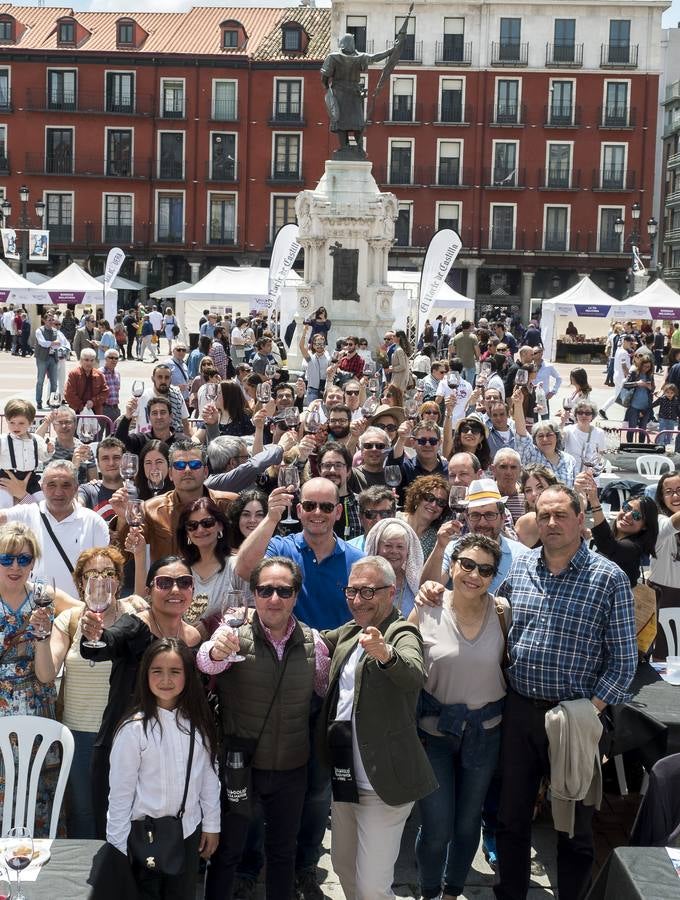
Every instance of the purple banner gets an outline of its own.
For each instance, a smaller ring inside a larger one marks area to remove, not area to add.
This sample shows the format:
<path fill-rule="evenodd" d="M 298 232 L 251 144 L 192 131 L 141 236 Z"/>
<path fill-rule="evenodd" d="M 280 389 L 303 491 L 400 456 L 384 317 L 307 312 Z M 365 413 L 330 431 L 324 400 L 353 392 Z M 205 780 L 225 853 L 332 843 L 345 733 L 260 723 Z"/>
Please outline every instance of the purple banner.
<path fill-rule="evenodd" d="M 9 296 L 10 292 L 9 290 L 0 290 L 0 302 L 6 302 Z"/>
<path fill-rule="evenodd" d="M 656 307 L 650 306 L 649 308 L 652 319 L 657 320 L 676 320 L 680 315 L 680 310 L 668 307 Z"/>
<path fill-rule="evenodd" d="M 78 304 L 83 302 L 85 294 L 85 291 L 75 291 L 71 292 L 65 291 L 48 291 L 50 299 L 53 303 L 61 303 Z"/>
<path fill-rule="evenodd" d="M 578 315 L 586 317 L 606 317 L 609 313 L 612 304 L 607 305 L 590 305 L 577 308 Z"/>

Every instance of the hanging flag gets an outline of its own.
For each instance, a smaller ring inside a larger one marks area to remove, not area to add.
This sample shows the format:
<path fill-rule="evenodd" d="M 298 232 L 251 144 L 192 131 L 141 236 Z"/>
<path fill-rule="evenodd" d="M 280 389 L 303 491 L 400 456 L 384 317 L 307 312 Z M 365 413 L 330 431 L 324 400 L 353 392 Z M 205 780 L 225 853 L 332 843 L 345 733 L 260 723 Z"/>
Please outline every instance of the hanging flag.
<path fill-rule="evenodd" d="M 29 229 L 29 261 L 36 262 L 48 262 L 49 258 L 49 230 Z"/>
<path fill-rule="evenodd" d="M 268 295 L 266 303 L 270 318 L 274 316 L 276 308 L 279 304 L 282 288 L 300 250 L 298 225 L 292 223 L 282 227 L 278 232 L 273 245 L 269 269 L 268 284 Z"/>
<path fill-rule="evenodd" d="M 10 259 L 19 260 L 20 256 L 17 249 L 16 233 L 14 229 L 8 228 L 2 228 L 0 232 L 2 239 L 3 251 L 5 258 Z"/>
<path fill-rule="evenodd" d="M 632 244 L 632 265 L 631 267 L 633 275 L 638 276 L 644 276 L 648 273 L 641 259 L 638 246 Z"/>
<path fill-rule="evenodd" d="M 109 288 L 120 270 L 126 254 L 120 248 L 114 247 L 109 252 L 107 258 L 102 285 L 102 299 L 104 310 L 104 317 L 111 325 L 117 311 L 117 291 L 111 299 L 107 295 L 107 288 Z"/>
<path fill-rule="evenodd" d="M 420 335 L 424 321 L 428 316 L 435 299 L 462 247 L 462 243 L 458 234 L 451 229 L 441 229 L 434 234 L 428 246 L 422 268 L 419 295 L 418 326 L 418 336 Z"/>

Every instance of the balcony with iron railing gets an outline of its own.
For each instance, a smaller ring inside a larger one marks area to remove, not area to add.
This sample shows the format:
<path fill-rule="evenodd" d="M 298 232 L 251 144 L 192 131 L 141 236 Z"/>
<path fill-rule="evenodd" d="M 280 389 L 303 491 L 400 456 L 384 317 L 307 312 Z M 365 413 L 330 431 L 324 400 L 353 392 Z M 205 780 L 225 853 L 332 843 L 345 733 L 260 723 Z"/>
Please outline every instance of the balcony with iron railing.
<path fill-rule="evenodd" d="M 546 44 L 546 66 L 557 68 L 573 68 L 582 67 L 583 63 L 583 43 L 565 42 L 552 44 L 550 43 Z"/>
<path fill-rule="evenodd" d="M 570 230 L 560 228 L 545 230 L 503 226 L 495 228 L 491 226 L 481 230 L 481 246 L 485 251 L 530 252 L 537 254 L 569 253 L 574 255 L 593 254 L 600 254 L 608 256 L 621 256 L 623 252 L 621 236 L 612 231 L 598 234 L 593 231 L 574 228 Z"/>
<path fill-rule="evenodd" d="M 544 169 L 539 169 L 539 190 L 580 190 L 581 171 L 576 169 L 559 165 L 554 165 Z"/>
<path fill-rule="evenodd" d="M 674 191 L 667 194 L 664 201 L 666 207 L 673 207 L 680 206 L 680 189 Z"/>
<path fill-rule="evenodd" d="M 581 107 L 570 103 L 554 103 L 544 107 L 544 121 L 545 127 L 552 128 L 575 128 L 581 126 Z"/>
<path fill-rule="evenodd" d="M 158 107 L 158 117 L 164 120 L 182 120 L 187 118 L 186 101 L 168 101 L 164 101 L 161 97 Z"/>
<path fill-rule="evenodd" d="M 607 166 L 597 170 L 593 170 L 592 187 L 592 191 L 627 191 L 634 190 L 636 186 L 636 172 L 633 170 L 629 170 L 616 166 Z"/>
<path fill-rule="evenodd" d="M 239 230 L 238 226 L 232 227 L 225 226 L 221 227 L 219 223 L 214 223 L 210 228 L 208 236 L 208 245 L 213 249 L 221 247 L 230 248 L 239 246 Z"/>
<path fill-rule="evenodd" d="M 449 38 L 459 37 L 452 35 L 444 35 L 444 39 L 435 43 L 435 65 L 460 66 L 470 66 L 472 61 L 472 42 L 446 40 Z"/>
<path fill-rule="evenodd" d="M 632 45 L 626 42 L 615 42 L 601 45 L 601 49 L 600 68 L 637 68 L 638 64 L 639 44 Z"/>
<path fill-rule="evenodd" d="M 525 104 L 498 102 L 489 107 L 488 120 L 491 125 L 498 126 L 515 127 L 527 124 L 526 119 L 527 108 Z"/>
<path fill-rule="evenodd" d="M 74 92 L 68 91 L 52 92 L 30 87 L 26 92 L 25 107 L 28 111 L 89 113 L 99 113 L 117 115 L 153 116 L 154 99 L 152 94 L 136 94 L 121 98 L 104 92 L 94 92 L 79 90 Z"/>
<path fill-rule="evenodd" d="M 151 162 L 149 158 L 140 157 L 104 158 L 100 156 L 89 156 L 79 153 L 75 157 L 71 154 L 45 155 L 38 153 L 29 153 L 25 155 L 24 172 L 31 175 L 46 175 L 94 177 L 109 177 L 147 180 L 151 174 Z"/>
<path fill-rule="evenodd" d="M 493 66 L 507 66 L 511 67 L 528 65 L 528 56 L 529 44 L 525 42 L 503 41 L 499 42 L 492 42 L 491 49 L 491 60 L 490 64 Z"/>
<path fill-rule="evenodd" d="M 239 180 L 239 174 L 238 163 L 233 160 L 214 160 L 211 162 L 206 163 L 206 180 L 218 183 L 237 183 Z"/>
<path fill-rule="evenodd" d="M 375 179 L 379 185 L 399 186 L 403 187 L 414 186 L 421 186 L 427 183 L 426 177 L 428 173 L 423 167 L 416 167 L 402 163 L 394 162 L 389 166 L 382 166 L 374 167 L 373 171 Z"/>
<path fill-rule="evenodd" d="M 440 125 L 462 125 L 469 126 L 472 120 L 472 108 L 470 104 L 463 104 L 458 99 L 450 100 L 444 97 L 441 101 L 433 106 L 431 113 L 431 121 Z"/>
<path fill-rule="evenodd" d="M 400 62 L 416 63 L 418 64 L 422 63 L 423 41 L 415 41 L 414 36 L 407 34 L 403 43 L 401 51 Z M 388 40 L 385 44 L 385 49 L 390 49 L 394 46 L 394 42 Z"/>
<path fill-rule="evenodd" d="M 542 248 L 546 251 L 559 252 L 566 252 L 569 248 L 569 235 L 567 229 L 546 229 L 543 238 L 543 244 Z"/>
<path fill-rule="evenodd" d="M 680 167 L 680 152 L 678 152 L 669 156 L 667 160 L 667 168 L 672 169 Z"/>
<path fill-rule="evenodd" d="M 306 124 L 303 113 L 303 105 L 299 102 L 283 103 L 275 104 L 272 114 L 267 123 L 272 126 L 303 126 Z"/>
<path fill-rule="evenodd" d="M 673 243 L 680 242 L 680 227 L 675 227 L 664 231 L 664 235 L 663 237 L 664 243 Z"/>
<path fill-rule="evenodd" d="M 304 183 L 303 170 L 301 166 L 291 165 L 289 166 L 282 166 L 273 168 L 266 180 L 270 184 L 300 184 Z"/>
<path fill-rule="evenodd" d="M 157 176 L 158 180 L 169 181 L 183 181 L 185 177 L 184 168 L 184 161 L 175 159 L 160 159 L 157 165 Z"/>
<path fill-rule="evenodd" d="M 412 97 L 408 96 L 393 96 L 391 105 L 387 100 L 379 109 L 379 114 L 382 118 L 373 116 L 378 121 L 382 121 L 389 124 L 393 123 L 398 124 L 419 124 L 423 121 L 422 117 L 423 113 L 423 105 L 419 102 L 414 103 Z"/>
<path fill-rule="evenodd" d="M 424 179 L 424 183 L 428 184 L 433 187 L 456 188 L 467 188 L 471 186 L 473 177 L 471 169 L 461 167 L 458 159 L 443 158 L 439 160 L 438 166 L 428 167 L 423 171 Z"/>
<path fill-rule="evenodd" d="M 633 128 L 636 124 L 636 108 L 630 106 L 626 103 L 612 103 L 598 107 L 598 119 L 599 127 L 603 129 L 624 129 Z"/>
<path fill-rule="evenodd" d="M 506 165 L 497 165 L 490 168 L 485 168 L 483 174 L 483 183 L 487 188 L 498 189 L 520 189 L 526 187 L 526 169 L 514 167 L 512 168 Z"/>

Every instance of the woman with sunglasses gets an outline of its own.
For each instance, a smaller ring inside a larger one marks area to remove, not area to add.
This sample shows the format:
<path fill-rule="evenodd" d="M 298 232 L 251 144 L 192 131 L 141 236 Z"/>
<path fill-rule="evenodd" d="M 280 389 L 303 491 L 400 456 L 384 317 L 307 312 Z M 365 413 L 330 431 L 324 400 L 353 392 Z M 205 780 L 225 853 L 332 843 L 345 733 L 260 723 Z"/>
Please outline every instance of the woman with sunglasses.
<path fill-rule="evenodd" d="M 541 546 L 536 519 L 536 502 L 541 493 L 548 487 L 558 483 L 558 479 L 552 470 L 539 464 L 532 464 L 523 468 L 520 480 L 527 510 L 515 523 L 515 531 L 520 541 L 528 547 L 533 549 Z"/>
<path fill-rule="evenodd" d="M 429 556 L 436 544 L 438 529 L 443 522 L 448 512 L 448 506 L 449 486 L 445 479 L 436 475 L 427 475 L 416 478 L 406 489 L 404 503 L 404 512 L 400 512 L 397 517 L 403 519 L 414 531 L 419 539 L 425 560 Z"/>
<path fill-rule="evenodd" d="M 417 606 L 408 618 L 420 628 L 427 679 L 421 695 L 418 724 L 424 747 L 440 787 L 419 803 L 421 824 L 415 846 L 423 898 L 453 899 L 461 895 L 479 842 L 483 803 L 499 757 L 503 703 L 506 691 L 502 668 L 505 640 L 500 618 L 510 619 L 507 602 L 489 594 L 489 587 L 498 570 L 502 553 L 497 542 L 483 535 L 469 534 L 459 540 L 452 555 L 450 571 L 452 589 L 445 592 L 440 606 Z"/>
<path fill-rule="evenodd" d="M 655 555 L 651 558 L 649 572 L 649 583 L 654 587 L 657 597 L 657 609 L 680 607 L 680 587 L 678 583 L 678 574 L 680 558 L 680 472 L 667 472 L 662 475 L 657 485 L 655 499 L 660 513 L 658 538 L 655 549 Z M 659 627 L 654 647 L 654 659 L 665 660 L 669 652 L 664 631 Z"/>
<path fill-rule="evenodd" d="M 452 454 L 463 452 L 470 452 L 477 457 L 483 470 L 488 469 L 491 464 L 491 454 L 487 439 L 488 435 L 488 430 L 480 416 L 476 414 L 470 414 L 459 420 L 454 427 L 453 434 L 453 447 Z"/>
<path fill-rule="evenodd" d="M 520 454 L 524 466 L 535 463 L 545 466 L 554 472 L 558 480 L 572 488 L 578 467 L 575 458 L 562 449 L 562 437 L 557 425 L 547 420 L 542 420 L 533 425 L 530 437 L 528 433 L 523 408 L 523 396 L 520 388 L 515 388 L 511 401 L 517 437 L 516 448 Z"/>
<path fill-rule="evenodd" d="M 580 472 L 585 466 L 583 460 L 586 450 L 595 450 L 602 454 L 606 448 L 606 438 L 604 430 L 592 424 L 597 414 L 597 407 L 591 400 L 580 400 L 572 407 L 575 420 L 575 424 L 566 425 L 563 429 L 564 448 L 577 462 L 577 467 Z"/>
<path fill-rule="evenodd" d="M 133 694 L 140 662 L 146 648 L 158 639 L 168 637 L 182 639 L 190 648 L 200 644 L 201 634 L 196 628 L 184 622 L 183 618 L 193 601 L 194 579 L 188 564 L 178 556 L 166 556 L 157 560 L 150 566 L 146 579 L 147 608 L 137 612 L 124 614 L 110 627 L 104 627 L 102 614 L 86 610 L 82 616 L 80 652 L 83 658 L 96 662 L 111 661 L 112 665 L 108 698 L 94 746 L 92 770 L 92 789 L 97 838 L 105 839 L 109 783 L 108 778 L 109 756 L 114 734 L 128 707 Z M 87 647 L 86 642 L 102 641 L 104 646 L 100 648 Z"/>
<path fill-rule="evenodd" d="M 423 552 L 418 537 L 413 529 L 404 521 L 398 518 L 388 518 L 380 521 L 370 529 L 365 541 L 364 551 L 367 556 L 381 556 L 391 564 L 396 576 L 394 605 L 404 616 L 408 616 L 413 609 L 420 582 L 420 577 L 424 562 Z"/>
<path fill-rule="evenodd" d="M 654 557 L 659 533 L 658 510 L 654 500 L 644 496 L 624 502 L 611 527 L 605 518 L 598 496 L 597 483 L 590 472 L 583 471 L 576 477 L 575 486 L 576 490 L 585 495 L 591 508 L 594 523 L 591 531 L 593 543 L 599 553 L 619 566 L 629 578 L 632 589 L 639 583 L 643 559 L 648 556 Z"/>
<path fill-rule="evenodd" d="M 95 839 L 95 818 L 91 794 L 90 770 L 95 740 L 108 699 L 111 663 L 107 662 L 91 667 L 80 655 L 81 618 L 85 608 L 82 602 L 78 607 L 63 612 L 55 618 L 49 640 L 36 644 L 36 674 L 43 683 L 53 682 L 58 672 L 62 670 L 60 697 L 62 704 L 61 722 L 72 731 L 75 744 L 74 760 L 69 775 L 69 800 L 67 806 L 67 831 L 69 838 Z M 113 601 L 101 616 L 104 628 L 112 626 L 123 614 L 134 612 L 135 598 L 120 599 L 123 577 L 124 557 L 113 545 L 83 551 L 76 562 L 73 578 L 78 589 L 80 601 L 84 601 L 88 580 L 110 579 Z"/>

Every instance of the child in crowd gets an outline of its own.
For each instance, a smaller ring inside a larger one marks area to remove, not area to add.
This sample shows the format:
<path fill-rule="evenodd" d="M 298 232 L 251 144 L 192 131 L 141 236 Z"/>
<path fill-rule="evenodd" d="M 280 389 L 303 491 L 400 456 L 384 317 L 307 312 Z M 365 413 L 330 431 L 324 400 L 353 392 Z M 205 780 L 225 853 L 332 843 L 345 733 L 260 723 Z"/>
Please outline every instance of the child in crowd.
<path fill-rule="evenodd" d="M 141 660 L 137 686 L 135 708 L 119 727 L 114 740 L 110 758 L 110 790 L 107 823 L 107 842 L 127 855 L 131 822 L 149 817 L 176 816 L 181 809 L 186 786 L 191 734 L 195 735 L 182 823 L 185 854 L 183 870 L 177 877 L 162 875 L 133 860 L 132 865 L 141 900 L 195 900 L 199 855 L 208 860 L 217 847 L 220 828 L 220 785 L 216 770 L 216 740 L 214 723 L 191 652 L 183 642 L 175 638 L 163 638 L 150 645 Z"/>
<path fill-rule="evenodd" d="M 0 479 L 6 478 L 9 471 L 15 478 L 22 479 L 28 477 L 25 490 L 32 495 L 40 494 L 40 482 L 35 470 L 49 459 L 55 449 L 39 435 L 31 434 L 30 430 L 35 420 L 36 408 L 32 402 L 17 398 L 9 400 L 6 404 L 4 410 L 8 431 L 0 435 Z M 10 491 L 0 487 L 0 507 L 12 506 L 12 497 Z"/>
<path fill-rule="evenodd" d="M 661 395 L 652 403 L 652 408 L 659 407 L 658 418 L 659 433 L 656 442 L 665 445 L 671 444 L 672 435 L 661 433 L 665 431 L 677 431 L 679 427 L 680 409 L 680 399 L 677 385 L 669 384 L 664 385 Z M 680 453 L 680 435 L 676 435 L 675 444 L 675 451 Z"/>

